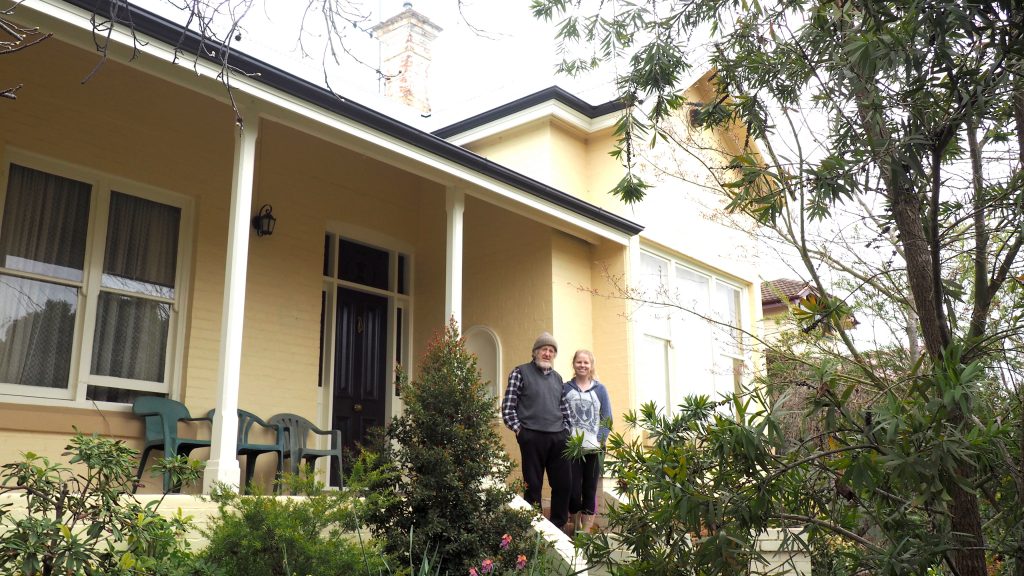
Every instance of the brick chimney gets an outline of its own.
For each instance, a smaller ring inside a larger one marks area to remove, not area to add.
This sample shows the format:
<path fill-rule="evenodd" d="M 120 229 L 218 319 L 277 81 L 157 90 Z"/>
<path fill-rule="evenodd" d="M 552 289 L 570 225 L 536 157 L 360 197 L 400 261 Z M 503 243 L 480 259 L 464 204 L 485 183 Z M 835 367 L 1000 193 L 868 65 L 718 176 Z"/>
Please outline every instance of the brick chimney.
<path fill-rule="evenodd" d="M 412 3 L 407 1 L 402 12 L 372 28 L 380 43 L 382 72 L 388 76 L 385 80 L 385 95 L 394 99 L 418 111 L 423 115 L 428 115 L 431 111 L 427 91 L 431 53 L 431 44 L 442 29 L 420 13 L 412 9 Z"/>

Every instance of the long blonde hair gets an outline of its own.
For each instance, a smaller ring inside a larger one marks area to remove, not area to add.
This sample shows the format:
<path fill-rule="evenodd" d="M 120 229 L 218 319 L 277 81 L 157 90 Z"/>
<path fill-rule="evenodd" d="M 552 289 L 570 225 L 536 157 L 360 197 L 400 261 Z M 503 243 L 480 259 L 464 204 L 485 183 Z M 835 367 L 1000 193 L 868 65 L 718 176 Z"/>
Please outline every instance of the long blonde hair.
<path fill-rule="evenodd" d="M 590 372 L 590 379 L 593 381 L 597 379 L 596 366 L 596 360 L 594 354 L 590 350 L 586 349 L 579 349 L 574 353 L 572 363 L 573 361 L 573 367 L 577 358 L 581 354 L 586 354 L 589 358 L 591 363 Z"/>

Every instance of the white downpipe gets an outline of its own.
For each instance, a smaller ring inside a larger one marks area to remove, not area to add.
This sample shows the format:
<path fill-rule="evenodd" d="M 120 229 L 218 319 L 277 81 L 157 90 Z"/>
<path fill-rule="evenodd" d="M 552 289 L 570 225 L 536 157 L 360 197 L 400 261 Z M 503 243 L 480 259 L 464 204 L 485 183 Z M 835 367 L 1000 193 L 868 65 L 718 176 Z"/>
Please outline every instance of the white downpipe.
<path fill-rule="evenodd" d="M 254 117 L 245 126 L 236 131 L 232 183 L 222 321 L 218 373 L 218 390 L 210 453 L 203 476 L 203 493 L 208 495 L 216 482 L 239 488 L 240 483 L 240 468 L 236 458 L 237 442 L 237 415 L 240 375 L 250 218 L 253 189 L 255 157 L 259 125 L 259 119 Z"/>
<path fill-rule="evenodd" d="M 446 243 L 445 306 L 445 323 L 454 317 L 461 331 L 462 327 L 463 267 L 463 250 L 465 193 L 461 190 L 449 187 L 446 191 L 446 212 L 447 218 Z"/>

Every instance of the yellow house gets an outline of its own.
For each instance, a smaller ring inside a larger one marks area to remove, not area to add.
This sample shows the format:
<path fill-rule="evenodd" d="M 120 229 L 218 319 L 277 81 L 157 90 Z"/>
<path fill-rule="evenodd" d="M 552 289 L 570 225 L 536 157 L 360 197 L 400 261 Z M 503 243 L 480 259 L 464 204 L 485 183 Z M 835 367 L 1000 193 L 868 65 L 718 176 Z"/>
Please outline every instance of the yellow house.
<path fill-rule="evenodd" d="M 530 345 L 541 331 L 551 331 L 560 342 L 559 371 L 568 376 L 573 349 L 593 349 L 600 378 L 609 389 L 617 416 L 649 399 L 670 407 L 685 394 L 731 391 L 758 362 L 750 338 L 760 321 L 760 290 L 750 235 L 720 220 L 721 204 L 711 190 L 673 174 L 695 162 L 662 151 L 645 159 L 642 168 L 655 184 L 644 203 L 630 208 L 607 194 L 624 170 L 608 153 L 614 144 L 613 125 L 622 108 L 613 103 L 591 105 L 558 88 L 525 96 L 437 131 L 424 131 L 240 53 L 233 55 L 232 97 L 243 119 L 240 126 L 215 62 L 177 55 L 174 47 L 195 51 L 197 40 L 172 23 L 142 10 L 132 11 L 136 43 L 125 25 L 113 28 L 108 61 L 84 84 L 97 63 L 89 0 L 26 0 L 10 18 L 55 35 L 34 47 L 0 57 L 0 83 L 21 83 L 16 100 L 0 100 L 0 461 L 9 462 L 27 450 L 58 457 L 74 427 L 140 444 L 143 427 L 129 408 L 140 394 L 180 399 L 195 416 L 217 408 L 205 470 L 204 490 L 215 481 L 239 483 L 232 413 L 240 407 L 264 417 L 283 412 L 302 414 L 322 427 L 340 429 L 348 445 L 402 412 L 402 396 L 394 381 L 395 365 L 412 366 L 449 317 L 457 319 L 498 397 L 510 368 L 529 359 Z M 268 212 L 277 220 L 271 234 L 257 234 L 252 222 Z M 709 77 L 694 78 L 693 99 L 714 94 Z M 256 480 L 269 483 L 269 461 Z"/>

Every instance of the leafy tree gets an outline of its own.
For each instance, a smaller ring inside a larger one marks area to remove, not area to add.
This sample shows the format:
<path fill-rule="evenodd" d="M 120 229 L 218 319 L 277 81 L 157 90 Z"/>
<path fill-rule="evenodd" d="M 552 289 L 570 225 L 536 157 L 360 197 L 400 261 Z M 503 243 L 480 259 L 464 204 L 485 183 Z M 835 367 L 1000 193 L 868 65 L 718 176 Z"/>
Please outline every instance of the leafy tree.
<path fill-rule="evenodd" d="M 454 320 L 430 343 L 421 363 L 417 380 L 403 387 L 404 413 L 393 421 L 386 434 L 393 446 L 386 445 L 383 464 L 371 450 L 363 449 L 363 463 L 370 459 L 370 469 L 391 468 L 393 475 L 377 473 L 384 481 L 370 487 L 376 506 L 367 507 L 365 520 L 385 542 L 388 551 L 404 558 L 417 569 L 422 562 L 432 560 L 439 573 L 460 574 L 494 552 L 504 533 L 512 536 L 510 553 L 533 553 L 527 532 L 532 514 L 509 507 L 515 493 L 505 482 L 513 466 L 495 429 L 496 406 L 479 374 L 475 356 L 466 351 Z M 357 484 L 364 482 L 361 474 L 353 473 Z"/>
<path fill-rule="evenodd" d="M 1000 568 L 1024 575 L 1024 533 L 1021 529 L 1021 446 L 1020 407 L 1015 378 L 1019 368 L 1021 252 L 1024 238 L 1024 6 L 1017 0 L 963 3 L 949 0 L 831 1 L 656 0 L 651 2 L 532 0 L 535 16 L 559 20 L 557 33 L 569 53 L 562 69 L 581 73 L 609 60 L 626 60 L 616 81 L 627 112 L 620 122 L 617 154 L 629 170 L 613 192 L 628 202 L 641 201 L 648 187 L 638 166 L 644 140 L 679 142 L 671 128 L 683 111 L 691 112 L 695 125 L 738 133 L 738 147 L 716 151 L 722 162 L 707 165 L 734 212 L 748 215 L 790 243 L 820 294 L 829 294 L 822 277 L 827 272 L 845 277 L 850 296 L 820 298 L 808 321 L 833 325 L 842 353 L 788 356 L 803 366 L 789 380 L 806 387 L 805 403 L 819 422 L 818 434 L 750 469 L 751 478 L 770 477 L 763 495 L 779 514 L 799 516 L 810 531 L 826 530 L 852 563 L 903 574 L 938 566 L 960 576 L 975 576 Z M 858 347 L 837 315 L 848 315 L 850 304 L 872 304 L 902 320 L 904 345 L 867 351 Z M 686 101 L 683 80 L 695 65 L 713 70 L 718 96 L 707 101 Z M 855 227 L 869 235 L 859 248 L 844 252 L 814 236 Z M 822 500 L 821 487 L 831 487 L 833 500 Z M 779 449 L 766 438 L 758 446 Z"/>

